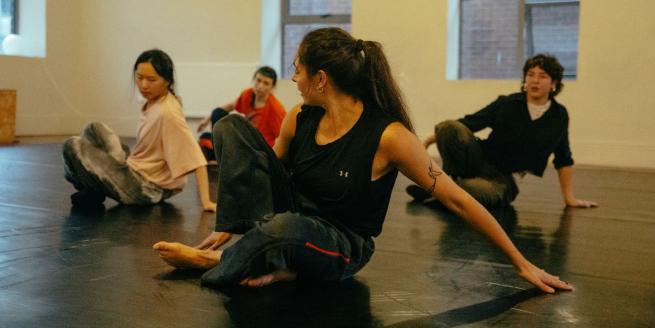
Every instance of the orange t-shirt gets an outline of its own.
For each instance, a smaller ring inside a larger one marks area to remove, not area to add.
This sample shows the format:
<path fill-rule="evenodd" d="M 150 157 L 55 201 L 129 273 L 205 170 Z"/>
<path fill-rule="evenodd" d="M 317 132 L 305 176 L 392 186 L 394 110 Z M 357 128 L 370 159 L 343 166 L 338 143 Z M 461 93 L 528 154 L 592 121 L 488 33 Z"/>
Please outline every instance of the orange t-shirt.
<path fill-rule="evenodd" d="M 187 182 L 186 175 L 197 168 L 208 165 L 193 135 L 186 122 L 181 105 L 175 96 L 169 93 L 147 109 L 141 111 L 141 116 L 137 130 L 137 141 L 126 163 L 133 169 L 137 171 L 150 181 L 165 189 L 181 190 Z"/>
<path fill-rule="evenodd" d="M 263 136 L 266 142 L 272 147 L 274 144 L 275 140 L 279 134 L 282 121 L 286 114 L 286 112 L 283 106 L 273 94 L 269 95 L 263 107 L 257 108 L 253 108 L 254 100 L 254 90 L 250 88 L 243 91 L 237 99 L 235 103 L 235 109 L 246 117 L 260 132 Z"/>

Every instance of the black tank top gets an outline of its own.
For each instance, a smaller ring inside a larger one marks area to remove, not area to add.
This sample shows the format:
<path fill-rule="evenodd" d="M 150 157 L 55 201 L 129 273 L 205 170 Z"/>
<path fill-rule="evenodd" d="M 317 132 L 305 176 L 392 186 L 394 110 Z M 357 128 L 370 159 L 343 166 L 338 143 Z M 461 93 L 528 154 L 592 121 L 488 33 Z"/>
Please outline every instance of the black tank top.
<path fill-rule="evenodd" d="M 376 236 L 380 234 L 397 174 L 395 169 L 374 181 L 371 181 L 372 164 L 383 131 L 394 120 L 376 108 L 365 108 L 355 125 L 343 136 L 337 140 L 325 145 L 318 145 L 315 140 L 316 132 L 320 121 L 325 112 L 324 108 L 304 106 L 297 116 L 296 134 L 290 144 L 289 155 L 289 170 L 293 184 L 299 195 L 300 211 L 306 215 L 315 215 L 342 225 L 363 236 Z"/>

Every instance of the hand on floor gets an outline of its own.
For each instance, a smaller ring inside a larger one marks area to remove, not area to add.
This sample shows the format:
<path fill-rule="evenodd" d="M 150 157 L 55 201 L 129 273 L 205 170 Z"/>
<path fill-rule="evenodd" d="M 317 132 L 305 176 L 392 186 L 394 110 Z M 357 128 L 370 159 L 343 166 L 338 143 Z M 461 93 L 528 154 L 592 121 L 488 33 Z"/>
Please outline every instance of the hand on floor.
<path fill-rule="evenodd" d="M 213 232 L 207 237 L 198 245 L 195 246 L 196 249 L 200 249 L 202 250 L 206 249 L 211 250 L 215 250 L 219 249 L 222 245 L 226 243 L 231 239 L 232 235 L 231 233 L 223 232 Z"/>
<path fill-rule="evenodd" d="M 574 290 L 572 286 L 566 282 L 560 280 L 558 276 L 555 276 L 548 273 L 546 271 L 535 266 L 529 262 L 522 268 L 517 268 L 518 274 L 520 277 L 531 283 L 540 289 L 544 292 L 549 293 L 554 293 L 556 289 L 569 291 Z"/>
<path fill-rule="evenodd" d="M 566 205 L 570 207 L 587 208 L 597 207 L 598 205 L 597 203 L 592 201 L 586 200 L 576 199 L 578 198 L 574 198 L 572 199 L 567 199 L 566 201 Z"/>
<path fill-rule="evenodd" d="M 209 201 L 208 203 L 204 204 L 203 205 L 203 210 L 206 211 L 215 213 L 217 208 L 217 204 L 213 202 Z"/>

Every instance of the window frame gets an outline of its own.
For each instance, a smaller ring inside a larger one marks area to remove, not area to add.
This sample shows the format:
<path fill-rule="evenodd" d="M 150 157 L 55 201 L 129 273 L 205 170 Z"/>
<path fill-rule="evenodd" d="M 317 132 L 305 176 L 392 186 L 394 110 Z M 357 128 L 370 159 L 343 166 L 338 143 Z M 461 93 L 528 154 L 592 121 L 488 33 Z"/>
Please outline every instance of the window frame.
<path fill-rule="evenodd" d="M 523 59 L 518 61 L 517 65 L 521 66 L 517 68 L 520 72 L 522 63 L 528 58 L 535 55 L 534 50 L 534 35 L 532 21 L 532 14 L 531 9 L 538 6 L 569 6 L 577 3 L 578 9 L 580 5 L 580 0 L 518 0 L 518 31 L 516 47 L 517 57 Z M 463 80 L 462 75 L 463 68 L 461 64 L 462 60 L 463 32 L 463 22 L 462 0 L 449 0 L 448 18 L 447 59 L 446 78 L 449 80 Z M 576 74 L 572 74 L 567 71 L 564 75 L 565 78 L 577 79 L 577 68 Z M 473 80 L 482 78 L 466 78 L 466 80 L 473 79 Z M 579 53 L 579 46 L 575 53 Z M 578 64 L 576 61 L 576 69 Z"/>
<path fill-rule="evenodd" d="M 308 25 L 317 24 L 326 25 L 347 24 L 351 24 L 351 20 L 352 14 L 336 14 L 326 13 L 318 15 L 291 15 L 289 2 L 292 0 L 280 0 L 280 18 L 281 34 L 280 57 L 280 74 L 281 78 L 286 79 L 290 78 L 284 62 L 285 56 L 285 48 L 284 46 L 286 41 L 285 34 L 285 29 L 286 25 Z"/>
<path fill-rule="evenodd" d="M 535 55 L 534 46 L 534 36 L 532 20 L 532 8 L 539 7 L 568 6 L 577 4 L 579 9 L 580 4 L 580 0 L 521 0 L 520 2 L 523 4 L 521 8 L 522 12 L 522 16 L 520 20 L 523 21 L 524 34 L 524 38 L 520 39 L 523 41 L 524 55 L 529 58 Z M 577 78 L 577 66 L 576 69 L 576 73 L 571 73 L 567 70 L 564 71 L 563 78 L 573 79 Z M 579 17 L 578 19 L 578 25 L 579 23 Z M 578 38 L 579 36 L 579 30 L 578 32 Z"/>
<path fill-rule="evenodd" d="M 12 21 L 11 27 L 10 30 L 9 34 L 18 34 L 19 32 L 18 28 L 19 26 L 18 22 L 19 18 L 19 5 L 20 1 L 19 0 L 7 0 L 12 2 L 13 2 L 13 12 L 11 13 Z"/>

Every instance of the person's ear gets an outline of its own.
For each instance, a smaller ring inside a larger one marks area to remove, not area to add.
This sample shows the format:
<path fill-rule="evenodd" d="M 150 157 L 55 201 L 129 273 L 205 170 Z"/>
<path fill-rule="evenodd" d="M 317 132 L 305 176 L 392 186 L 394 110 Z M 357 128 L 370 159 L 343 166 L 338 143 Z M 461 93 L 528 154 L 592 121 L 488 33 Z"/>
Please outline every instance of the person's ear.
<path fill-rule="evenodd" d="M 328 77 L 327 73 L 323 70 L 317 70 L 319 71 L 315 74 L 316 82 L 316 88 L 319 93 L 324 93 L 327 83 Z"/>

